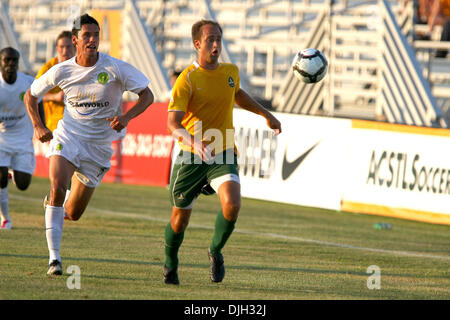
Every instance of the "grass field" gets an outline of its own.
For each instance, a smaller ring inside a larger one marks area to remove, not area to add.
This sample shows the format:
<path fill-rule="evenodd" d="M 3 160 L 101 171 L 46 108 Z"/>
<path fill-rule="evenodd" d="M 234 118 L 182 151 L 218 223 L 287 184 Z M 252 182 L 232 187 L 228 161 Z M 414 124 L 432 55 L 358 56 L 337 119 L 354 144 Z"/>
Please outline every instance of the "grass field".
<path fill-rule="evenodd" d="M 230 300 L 371 299 L 450 299 L 450 227 L 382 217 L 337 212 L 248 199 L 244 199 L 236 229 L 223 251 L 227 274 L 221 284 L 210 283 L 207 252 L 219 203 L 216 196 L 200 197 L 196 203 L 180 254 L 180 286 L 166 286 L 162 280 L 162 268 L 164 261 L 164 230 L 171 213 L 166 188 L 109 184 L 105 183 L 98 187 L 84 216 L 77 222 L 65 221 L 61 251 L 64 271 L 72 264 L 80 268 L 81 289 L 69 289 L 67 284 L 70 274 L 59 277 L 46 276 L 48 259 L 42 199 L 48 190 L 48 179 L 34 178 L 29 190 L 21 192 L 10 184 L 10 208 L 14 229 L 0 232 L 0 299 L 157 299 Z M 377 265 L 380 270 L 380 289 L 369 290 L 367 267 Z M 392 224 L 392 230 L 374 230 L 373 225 L 377 222 L 386 222 Z"/>

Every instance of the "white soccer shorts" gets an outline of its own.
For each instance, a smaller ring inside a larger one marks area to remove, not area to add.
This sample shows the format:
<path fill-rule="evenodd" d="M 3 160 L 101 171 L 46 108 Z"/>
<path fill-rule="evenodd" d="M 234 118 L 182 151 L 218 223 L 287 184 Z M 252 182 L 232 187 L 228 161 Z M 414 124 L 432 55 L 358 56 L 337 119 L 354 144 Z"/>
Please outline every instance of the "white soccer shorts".
<path fill-rule="evenodd" d="M 33 175 L 35 168 L 35 156 L 33 151 L 27 152 L 7 152 L 0 149 L 0 167 L 7 167 L 13 169 L 14 171 L 18 171 Z"/>
<path fill-rule="evenodd" d="M 53 139 L 51 140 L 49 148 L 45 156 L 49 158 L 54 155 L 58 155 L 63 157 L 73 164 L 76 167 L 75 174 L 79 181 L 88 187 L 97 187 L 111 166 L 110 161 L 113 154 L 113 150 L 110 143 L 103 143 L 91 142 L 82 140 L 67 132 L 62 128 L 59 127 L 53 131 Z"/>

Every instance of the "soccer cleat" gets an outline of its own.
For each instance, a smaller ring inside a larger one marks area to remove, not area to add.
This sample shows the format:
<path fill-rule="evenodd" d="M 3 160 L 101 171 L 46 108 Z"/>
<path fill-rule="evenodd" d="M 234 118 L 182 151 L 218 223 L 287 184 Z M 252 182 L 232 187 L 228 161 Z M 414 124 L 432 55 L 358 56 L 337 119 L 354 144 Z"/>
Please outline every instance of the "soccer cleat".
<path fill-rule="evenodd" d="M 171 268 L 167 268 L 165 264 L 164 266 L 164 273 L 163 271 L 164 279 L 164 283 L 166 284 L 170 284 L 179 285 L 178 273 L 177 272 L 177 267 Z"/>
<path fill-rule="evenodd" d="M 221 282 L 223 279 L 225 275 L 225 269 L 223 257 L 221 253 L 213 254 L 211 252 L 209 248 L 208 251 L 208 255 L 210 263 L 210 273 L 211 281 L 216 282 Z"/>
<path fill-rule="evenodd" d="M 49 268 L 47 274 L 50 275 L 61 275 L 63 274 L 62 269 L 62 264 L 60 261 L 56 260 L 52 260 L 50 264 L 49 263 Z"/>
<path fill-rule="evenodd" d="M 3 220 L 2 225 L 1 223 L 0 229 L 5 230 L 10 230 L 12 227 L 12 221 L 8 220 Z"/>

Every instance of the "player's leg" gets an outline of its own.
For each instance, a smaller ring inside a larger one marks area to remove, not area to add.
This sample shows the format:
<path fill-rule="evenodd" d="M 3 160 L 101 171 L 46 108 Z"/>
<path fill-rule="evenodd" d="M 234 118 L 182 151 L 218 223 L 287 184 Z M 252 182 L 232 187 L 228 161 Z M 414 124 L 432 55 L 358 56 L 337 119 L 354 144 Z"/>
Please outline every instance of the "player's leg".
<path fill-rule="evenodd" d="M 73 164 L 64 157 L 57 155 L 52 155 L 49 160 L 49 170 L 50 190 L 49 194 L 48 205 L 53 206 L 62 207 L 64 202 L 67 188 L 74 173 L 76 168 Z"/>
<path fill-rule="evenodd" d="M 12 225 L 11 219 L 9 213 L 9 208 L 8 183 L 8 166 L 0 166 L 0 222 L 0 229 L 10 229 Z"/>
<path fill-rule="evenodd" d="M 178 252 L 184 238 L 184 232 L 187 228 L 192 210 L 193 204 L 200 192 L 201 188 L 206 182 L 206 167 L 193 162 L 190 154 L 183 156 L 183 152 L 180 152 L 173 167 L 170 182 L 169 191 L 172 208 L 171 218 L 165 230 L 165 250 L 164 281 L 168 284 L 179 284 L 177 272 L 178 262 Z"/>
<path fill-rule="evenodd" d="M 95 187 L 88 187 L 78 179 L 76 174 L 72 176 L 70 193 L 64 205 L 67 216 L 69 220 L 76 221 L 80 219 L 86 208 L 95 190 Z"/>
<path fill-rule="evenodd" d="M 240 208 L 241 201 L 240 190 L 240 184 L 235 181 L 227 181 L 222 183 L 218 189 L 218 193 L 222 208 L 218 213 L 216 217 L 214 232 L 210 246 L 208 250 L 208 256 L 210 263 L 210 277 L 212 282 L 221 282 L 225 275 L 225 269 L 223 256 L 221 252 L 222 248 L 223 248 L 234 230 Z"/>
<path fill-rule="evenodd" d="M 64 157 L 57 155 L 50 156 L 49 165 L 49 169 L 50 189 L 48 203 L 46 207 L 45 213 L 46 235 L 49 252 L 49 269 L 47 273 L 51 275 L 62 275 L 62 267 L 60 253 L 60 247 L 62 236 L 64 220 L 64 209 L 63 205 L 68 184 L 75 170 L 75 166 Z"/>
<path fill-rule="evenodd" d="M 223 182 L 218 189 L 218 194 L 220 201 L 222 210 L 217 214 L 213 238 L 210 247 L 210 252 L 214 254 L 220 253 L 226 242 L 234 229 L 235 224 L 237 220 L 241 204 L 240 182 L 232 181 Z"/>
<path fill-rule="evenodd" d="M 66 191 L 64 200 L 65 216 L 66 219 L 76 221 L 80 219 L 84 212 L 96 188 L 101 182 L 103 178 L 110 168 L 110 161 L 113 151 L 110 143 L 103 143 L 105 144 L 83 142 L 72 137 L 69 143 L 77 151 L 75 157 L 70 153 L 68 153 L 68 159 L 73 158 L 77 166 L 69 184 L 71 189 Z"/>
<path fill-rule="evenodd" d="M 184 236 L 184 232 L 188 225 L 192 209 L 184 209 L 173 207 L 170 222 L 167 224 L 165 232 L 165 242 L 166 264 L 167 268 L 173 268 L 178 266 L 178 250 L 182 243 Z"/>
<path fill-rule="evenodd" d="M 28 173 L 16 170 L 12 171 L 14 172 L 13 176 L 14 178 L 14 182 L 18 189 L 23 191 L 27 189 L 28 188 L 30 184 L 32 179 L 32 175 Z"/>
<path fill-rule="evenodd" d="M 22 190 L 26 190 L 31 182 L 32 174 L 35 169 L 35 158 L 32 143 L 29 144 L 30 151 L 22 150 L 10 153 L 11 152 L 0 151 L 0 213 L 2 217 L 2 222 L 0 228 L 9 229 L 13 226 L 9 215 L 8 192 L 7 186 L 8 182 L 8 168 L 10 168 L 13 172 L 12 176 L 18 189 Z"/>
<path fill-rule="evenodd" d="M 221 155 L 228 159 L 232 152 L 233 157 L 231 162 L 225 161 L 221 164 L 213 165 L 209 172 L 210 186 L 217 192 L 221 204 L 221 208 L 216 217 L 213 237 L 208 251 L 208 255 L 210 262 L 210 274 L 212 282 L 221 282 L 225 275 L 225 268 L 221 251 L 224 246 L 231 235 L 235 227 L 241 205 L 241 196 L 240 183 L 237 166 L 237 158 L 234 153 L 234 150 L 228 150 Z"/>
<path fill-rule="evenodd" d="M 192 209 L 184 209 L 173 207 L 170 221 L 167 225 L 165 231 L 165 253 L 164 278 L 165 283 L 170 284 L 179 284 L 178 276 L 177 272 L 178 264 L 178 252 L 180 248 L 184 238 L 184 232 L 188 225 Z"/>
<path fill-rule="evenodd" d="M 68 219 L 75 221 L 80 219 L 84 212 L 96 188 L 101 182 L 103 178 L 110 168 L 110 160 L 113 153 L 113 150 L 110 143 L 103 144 L 82 142 L 78 141 L 77 143 L 79 161 L 79 165 L 75 171 L 71 181 L 70 191 L 65 203 L 65 209 Z"/>

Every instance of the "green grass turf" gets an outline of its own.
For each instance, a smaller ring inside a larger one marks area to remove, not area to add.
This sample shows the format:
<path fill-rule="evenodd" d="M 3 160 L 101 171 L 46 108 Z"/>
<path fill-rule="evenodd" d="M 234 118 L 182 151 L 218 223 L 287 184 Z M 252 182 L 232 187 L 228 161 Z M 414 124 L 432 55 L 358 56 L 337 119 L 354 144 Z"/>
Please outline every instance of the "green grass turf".
<path fill-rule="evenodd" d="M 179 256 L 180 260 L 179 272 L 180 286 L 168 286 L 163 283 L 162 268 L 164 261 L 164 230 L 170 216 L 168 192 L 165 188 L 102 183 L 97 189 L 83 217 L 77 222 L 65 221 L 61 251 L 64 272 L 71 265 L 79 266 L 81 289 L 69 289 L 70 273 L 60 277 L 46 275 L 48 260 L 42 200 L 49 187 L 48 179 L 34 177 L 27 192 L 18 191 L 13 184 L 9 185 L 11 215 L 14 229 L 0 232 L 0 299 L 190 299 L 217 300 L 257 299 L 272 300 L 322 299 L 450 299 L 450 227 L 369 215 L 346 213 L 247 199 L 243 199 L 241 212 L 235 230 L 223 251 L 227 275 L 221 284 L 210 283 L 207 253 L 219 204 L 216 196 L 201 196 L 196 202 Z M 381 272 L 381 289 L 369 290 L 367 267 L 377 265 Z M 393 230 L 374 230 L 373 225 L 378 222 L 390 223 Z"/>

